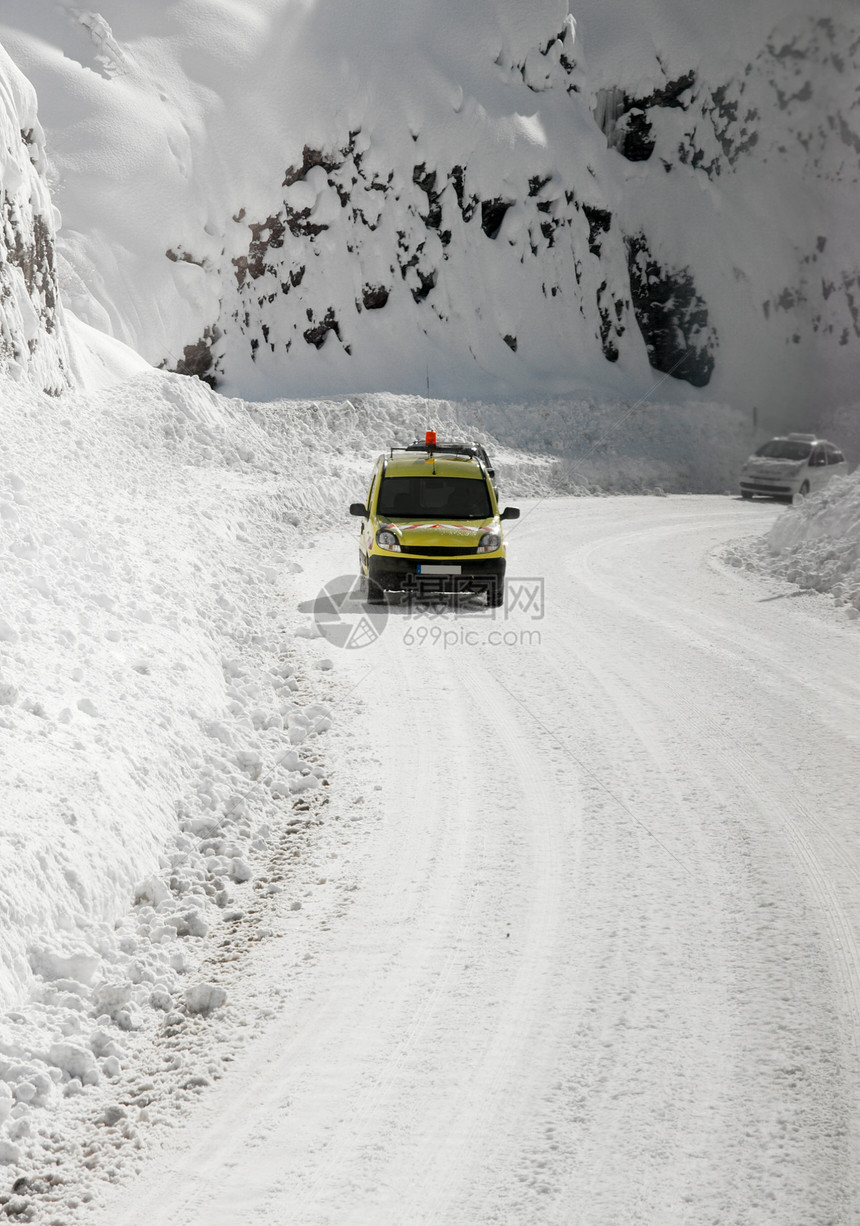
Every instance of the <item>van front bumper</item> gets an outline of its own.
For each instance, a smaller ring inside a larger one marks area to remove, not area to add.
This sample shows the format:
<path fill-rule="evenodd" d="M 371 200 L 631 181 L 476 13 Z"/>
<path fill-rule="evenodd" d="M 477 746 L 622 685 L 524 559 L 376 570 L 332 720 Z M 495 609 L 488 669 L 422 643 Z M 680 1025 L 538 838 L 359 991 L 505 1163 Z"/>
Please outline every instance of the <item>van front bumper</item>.
<path fill-rule="evenodd" d="M 452 592 L 483 589 L 500 584 L 505 579 L 506 557 L 477 558 L 471 557 L 445 559 L 433 558 L 398 557 L 389 555 L 372 555 L 368 563 L 368 575 L 370 580 L 383 590 L 413 592 L 423 591 Z"/>

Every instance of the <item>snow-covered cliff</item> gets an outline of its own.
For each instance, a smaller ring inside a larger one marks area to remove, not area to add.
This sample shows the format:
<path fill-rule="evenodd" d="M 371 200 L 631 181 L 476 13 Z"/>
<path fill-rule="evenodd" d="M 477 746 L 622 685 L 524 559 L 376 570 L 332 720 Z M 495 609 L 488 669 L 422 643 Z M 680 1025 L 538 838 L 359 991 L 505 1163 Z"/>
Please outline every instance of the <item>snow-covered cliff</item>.
<path fill-rule="evenodd" d="M 777 424 L 810 423 L 810 414 L 854 397 L 860 327 L 853 220 L 860 147 L 860 117 L 852 85 L 860 67 L 860 22 L 847 4 L 831 0 L 813 17 L 801 0 L 767 0 L 752 13 L 735 0 L 718 13 L 696 0 L 680 19 L 660 0 L 634 6 L 585 0 L 477 0 L 466 7 L 447 0 L 356 0 L 347 7 L 330 0 L 156 0 L 144 7 L 106 0 L 98 14 L 64 1 L 7 0 L 0 37 L 37 89 L 66 226 L 60 237 L 64 295 L 78 317 L 129 344 L 152 363 L 199 375 L 227 390 L 253 397 L 389 388 L 463 397 L 565 391 L 637 398 L 663 377 L 662 394 L 727 400 Z"/>
<path fill-rule="evenodd" d="M 46 169 L 43 132 L 38 123 L 34 90 L 0 47 L 0 377 L 27 381 L 53 394 L 68 386 L 68 355 L 65 342 L 55 268 L 55 232 L 57 220 L 45 177 Z"/>

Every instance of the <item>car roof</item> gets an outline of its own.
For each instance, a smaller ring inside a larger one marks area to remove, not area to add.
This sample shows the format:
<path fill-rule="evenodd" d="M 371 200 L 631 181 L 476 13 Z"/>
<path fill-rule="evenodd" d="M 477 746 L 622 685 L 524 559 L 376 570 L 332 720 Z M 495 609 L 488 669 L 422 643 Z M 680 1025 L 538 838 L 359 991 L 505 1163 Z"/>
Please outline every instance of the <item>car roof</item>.
<path fill-rule="evenodd" d="M 786 441 L 792 441 L 809 443 L 811 445 L 816 445 L 824 443 L 830 446 L 834 447 L 838 450 L 838 446 L 830 441 L 814 434 L 806 433 L 796 433 L 791 433 L 774 436 L 767 442 Z"/>
<path fill-rule="evenodd" d="M 398 452 L 385 461 L 385 475 L 393 477 L 421 476 L 436 475 L 450 477 L 480 480 L 484 478 L 483 468 L 477 460 L 465 455 L 450 455 L 436 454 L 432 456 L 422 453 L 410 453 Z"/>

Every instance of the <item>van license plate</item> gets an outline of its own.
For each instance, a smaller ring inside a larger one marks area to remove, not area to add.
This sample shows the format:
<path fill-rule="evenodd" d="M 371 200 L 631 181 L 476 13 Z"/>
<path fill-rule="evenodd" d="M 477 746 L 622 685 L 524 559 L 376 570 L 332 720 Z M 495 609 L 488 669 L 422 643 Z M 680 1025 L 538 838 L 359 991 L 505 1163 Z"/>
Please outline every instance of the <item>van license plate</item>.
<path fill-rule="evenodd" d="M 450 565 L 418 564 L 417 570 L 419 575 L 452 576 L 461 574 L 461 565 Z"/>

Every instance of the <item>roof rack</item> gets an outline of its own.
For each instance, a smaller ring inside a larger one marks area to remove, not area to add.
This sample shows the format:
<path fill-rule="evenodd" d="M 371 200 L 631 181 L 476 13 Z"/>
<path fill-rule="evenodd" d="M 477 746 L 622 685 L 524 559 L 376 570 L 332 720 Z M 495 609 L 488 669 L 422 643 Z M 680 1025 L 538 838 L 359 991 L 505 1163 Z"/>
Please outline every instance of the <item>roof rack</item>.
<path fill-rule="evenodd" d="M 390 450 L 392 456 L 395 451 L 437 453 L 467 456 L 474 459 L 479 459 L 483 464 L 491 478 L 495 477 L 495 472 L 485 448 L 480 444 L 473 442 L 458 442 L 446 441 L 429 443 L 416 441 L 404 447 L 392 446 Z"/>

